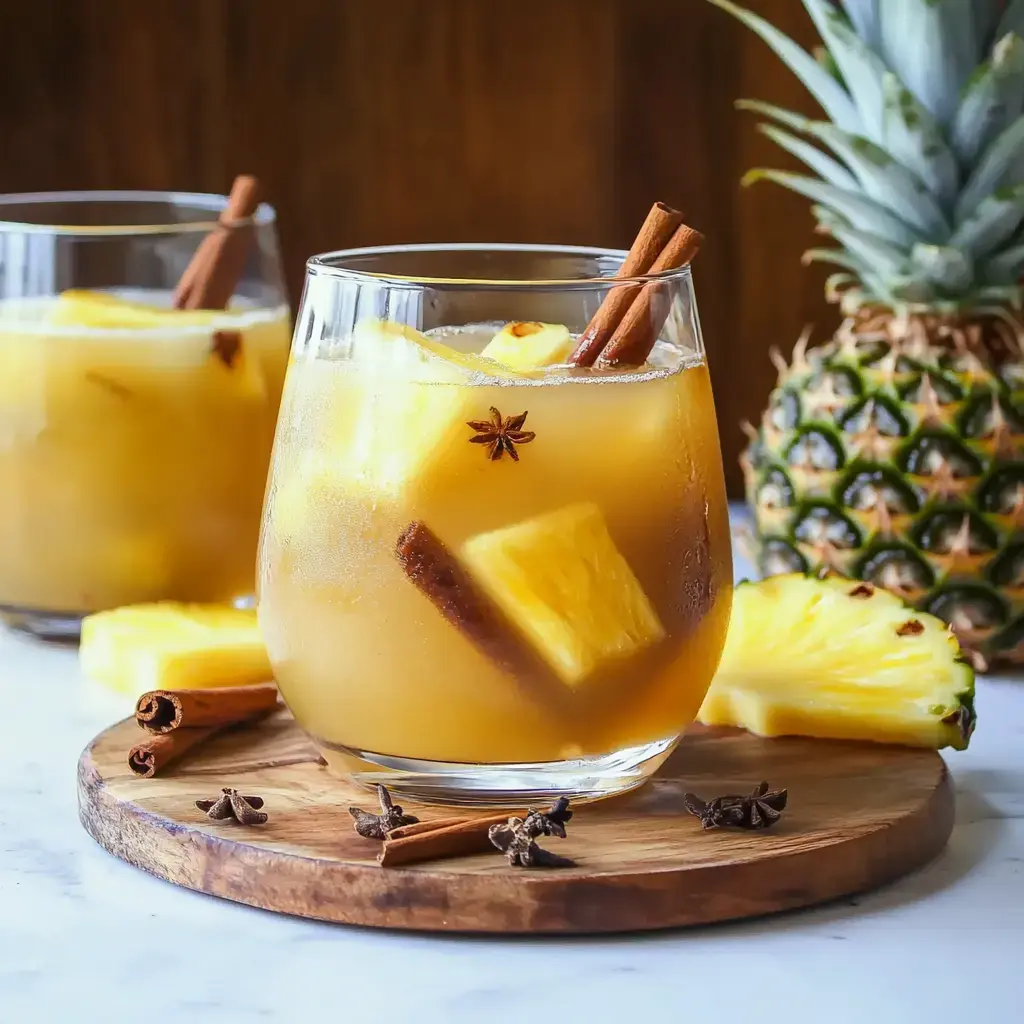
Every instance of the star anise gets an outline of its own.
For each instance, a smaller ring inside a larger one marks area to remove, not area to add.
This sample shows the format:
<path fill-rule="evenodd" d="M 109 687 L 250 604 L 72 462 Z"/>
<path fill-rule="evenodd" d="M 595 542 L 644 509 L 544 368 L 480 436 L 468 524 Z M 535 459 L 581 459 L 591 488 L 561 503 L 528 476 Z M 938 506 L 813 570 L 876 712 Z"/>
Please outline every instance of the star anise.
<path fill-rule="evenodd" d="M 515 445 L 528 443 L 536 437 L 535 432 L 522 430 L 528 411 L 516 416 L 503 417 L 495 407 L 490 407 L 492 419 L 488 421 L 468 421 L 467 425 L 477 433 L 469 439 L 471 443 L 488 445 L 488 455 L 491 460 L 500 460 L 506 451 L 515 462 L 520 461 Z"/>
<path fill-rule="evenodd" d="M 751 830 L 768 828 L 777 822 L 787 804 L 788 792 L 783 790 L 769 792 L 768 782 L 762 782 L 749 796 L 725 795 L 706 802 L 692 793 L 684 793 L 684 802 L 687 810 L 700 819 L 703 828 L 730 827 Z"/>
<path fill-rule="evenodd" d="M 384 840 L 390 831 L 403 825 L 415 824 L 420 820 L 416 817 L 404 814 L 402 806 L 393 804 L 389 791 L 380 783 L 376 787 L 381 811 L 379 815 L 368 813 L 357 807 L 347 809 L 354 819 L 354 830 L 364 838 Z"/>
<path fill-rule="evenodd" d="M 213 820 L 221 820 L 233 818 L 242 825 L 263 825 L 268 819 L 268 815 L 260 810 L 264 804 L 263 798 L 255 796 L 242 796 L 236 789 L 223 788 L 220 797 L 215 800 L 196 800 L 195 806 Z"/>
<path fill-rule="evenodd" d="M 567 798 L 561 796 L 546 813 L 530 809 L 525 819 L 510 817 L 507 823 L 492 825 L 488 831 L 488 837 L 493 845 L 506 854 L 510 866 L 531 867 L 555 867 L 572 866 L 574 862 L 537 846 L 535 839 L 541 836 L 567 837 L 565 826 L 573 815 Z"/>

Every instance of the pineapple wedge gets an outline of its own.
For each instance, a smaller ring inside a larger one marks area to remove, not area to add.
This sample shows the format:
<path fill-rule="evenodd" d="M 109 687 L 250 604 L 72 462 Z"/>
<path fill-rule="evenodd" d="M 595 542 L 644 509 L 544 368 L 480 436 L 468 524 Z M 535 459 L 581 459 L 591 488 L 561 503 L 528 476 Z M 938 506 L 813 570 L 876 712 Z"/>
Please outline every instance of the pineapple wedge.
<path fill-rule="evenodd" d="M 606 663 L 631 656 L 664 638 L 664 629 L 634 573 L 613 542 L 598 506 L 589 503 L 569 506 L 513 525 L 472 537 L 461 547 L 460 556 L 475 578 L 522 635 L 568 687 L 577 688 Z"/>
<path fill-rule="evenodd" d="M 198 310 L 179 310 L 130 301 L 106 293 L 81 289 L 72 289 L 61 293 L 47 314 L 47 323 L 59 326 L 79 326 L 115 329 L 150 328 L 165 326 L 204 326 L 212 324 L 225 316 L 224 311 Z"/>
<path fill-rule="evenodd" d="M 891 594 L 864 583 L 837 578 L 822 580 L 791 573 L 736 587 L 731 622 L 721 663 L 697 718 L 703 724 L 739 726 L 762 736 L 799 735 L 891 743 L 930 748 L 966 748 L 975 725 L 973 669 L 961 658 L 957 640 L 937 617 L 913 610 Z"/>
<path fill-rule="evenodd" d="M 513 369 L 523 371 L 564 363 L 572 352 L 575 344 L 568 328 L 564 326 L 537 322 L 514 322 L 508 324 L 497 333 L 482 351 L 482 355 Z"/>
<path fill-rule="evenodd" d="M 84 674 L 113 689 L 136 697 L 151 689 L 200 689 L 262 683 L 274 677 L 258 627 L 255 610 L 240 610 L 226 605 L 202 605 L 161 602 L 123 607 L 94 614 L 83 619 L 81 633 L 80 664 Z"/>

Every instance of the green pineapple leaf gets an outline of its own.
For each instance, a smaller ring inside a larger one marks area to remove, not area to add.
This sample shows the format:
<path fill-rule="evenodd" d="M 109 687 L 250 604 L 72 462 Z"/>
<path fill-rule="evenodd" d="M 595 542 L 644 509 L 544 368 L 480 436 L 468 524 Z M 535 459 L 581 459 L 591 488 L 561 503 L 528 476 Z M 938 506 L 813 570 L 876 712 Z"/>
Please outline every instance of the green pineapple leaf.
<path fill-rule="evenodd" d="M 753 169 L 743 176 L 742 182 L 745 186 L 761 180 L 770 180 L 832 209 L 847 219 L 852 226 L 882 239 L 904 249 L 908 249 L 918 239 L 918 234 L 904 221 L 882 206 L 854 191 L 845 190 L 806 176 L 773 169 Z"/>
<path fill-rule="evenodd" d="M 836 79 L 809 54 L 766 20 L 728 0 L 709 0 L 714 4 L 739 19 L 767 43 L 808 89 L 833 121 L 839 126 L 847 130 L 856 132 L 862 128 L 857 110 L 849 95 Z"/>
<path fill-rule="evenodd" d="M 845 17 L 829 0 L 802 0 L 841 73 L 845 84 L 858 110 L 863 128 L 861 133 L 876 142 L 881 141 L 883 129 L 883 104 L 882 81 L 887 69 L 883 62 L 854 31 Z"/>
<path fill-rule="evenodd" d="M 956 159 L 934 119 L 894 74 L 887 74 L 883 80 L 885 115 L 884 146 L 898 162 L 916 174 L 944 207 L 951 207 L 958 195 L 959 171 Z"/>
<path fill-rule="evenodd" d="M 950 241 L 950 245 L 967 249 L 975 260 L 979 259 L 991 253 L 1014 234 L 1024 217 L 1024 182 L 1014 187 L 1000 191 L 984 200 L 965 221 L 959 224 Z"/>
<path fill-rule="evenodd" d="M 963 294 L 971 289 L 975 280 L 975 269 L 972 261 L 967 253 L 961 250 L 943 246 L 917 244 L 911 251 L 911 265 L 915 271 L 946 293 Z"/>
<path fill-rule="evenodd" d="M 978 271 L 979 280 L 988 285 L 1005 285 L 1014 284 L 1020 280 L 1024 263 L 1024 243 L 1012 245 L 990 257 L 980 264 Z"/>
<path fill-rule="evenodd" d="M 879 0 L 842 0 L 843 6 L 850 21 L 859 37 L 864 40 L 866 45 L 877 51 L 880 43 L 880 25 L 878 7 Z"/>
<path fill-rule="evenodd" d="M 851 253 L 866 264 L 875 268 L 876 272 L 884 276 L 896 275 L 905 271 L 908 259 L 905 254 L 878 238 L 851 226 L 844 226 L 840 224 L 828 224 L 828 230 L 832 237 Z"/>
<path fill-rule="evenodd" d="M 757 128 L 778 145 L 794 155 L 818 173 L 823 180 L 837 187 L 849 190 L 858 188 L 857 180 L 840 163 L 810 144 L 783 130 L 771 125 L 761 124 Z"/>
<path fill-rule="evenodd" d="M 867 262 L 858 258 L 851 253 L 841 249 L 834 249 L 812 248 L 803 253 L 801 262 L 805 265 L 810 265 L 814 263 L 822 263 L 837 266 L 853 272 L 859 276 L 870 273 L 871 269 Z"/>
<path fill-rule="evenodd" d="M 988 146 L 961 193 L 956 206 L 955 220 L 959 224 L 963 222 L 1001 187 L 1014 185 L 1021 180 L 1021 166 L 1024 161 L 1024 117 L 1019 117 Z"/>
<path fill-rule="evenodd" d="M 817 122 L 775 106 L 757 101 L 740 101 L 737 107 L 756 112 L 780 121 L 795 130 L 812 136 L 829 146 L 854 174 L 859 185 L 865 194 L 920 229 L 927 238 L 939 241 L 949 237 L 951 227 L 941 208 L 918 178 L 895 161 L 891 155 L 864 138 L 846 133 L 827 123 Z M 851 188 L 838 181 L 825 179 L 840 187 Z"/>
<path fill-rule="evenodd" d="M 881 55 L 889 67 L 929 113 L 941 124 L 948 124 L 953 118 L 959 105 L 962 89 L 975 68 L 984 40 L 979 38 L 974 0 L 889 0 L 879 5 Z"/>
<path fill-rule="evenodd" d="M 984 148 L 1017 117 L 1024 111 L 1024 42 L 1017 34 L 1010 33 L 1003 36 L 994 47 L 992 59 L 981 65 L 971 78 L 956 114 L 951 131 L 951 139 L 957 155 L 964 166 L 972 166 Z"/>

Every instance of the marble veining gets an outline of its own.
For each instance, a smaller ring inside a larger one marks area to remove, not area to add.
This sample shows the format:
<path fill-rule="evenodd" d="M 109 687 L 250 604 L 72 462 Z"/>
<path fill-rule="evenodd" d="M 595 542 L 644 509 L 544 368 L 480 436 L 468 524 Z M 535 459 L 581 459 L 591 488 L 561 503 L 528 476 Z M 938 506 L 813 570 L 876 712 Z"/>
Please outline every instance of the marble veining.
<path fill-rule="evenodd" d="M 763 1024 L 904 1024 L 976 1021 L 988 1024 L 1019 1021 L 1020 950 L 1024 936 L 1024 680 L 982 679 L 978 685 L 979 728 L 968 752 L 946 754 L 958 793 L 957 824 L 949 846 L 929 867 L 883 890 L 813 910 L 704 929 L 634 937 L 538 940 L 415 935 L 331 926 L 265 913 L 176 888 L 112 858 L 96 846 L 78 824 L 75 789 L 76 758 L 93 735 L 130 710 L 128 703 L 80 678 L 74 649 L 31 641 L 0 630 L 0 1021 L 4 1024 L 99 1024 L 143 1017 L 150 1024 L 240 1024 L 335 1019 L 370 1024 L 451 1024 L 523 1018 L 591 1022 L 758 1019 Z M 524 1016 L 524 1001 L 542 1009 Z"/>

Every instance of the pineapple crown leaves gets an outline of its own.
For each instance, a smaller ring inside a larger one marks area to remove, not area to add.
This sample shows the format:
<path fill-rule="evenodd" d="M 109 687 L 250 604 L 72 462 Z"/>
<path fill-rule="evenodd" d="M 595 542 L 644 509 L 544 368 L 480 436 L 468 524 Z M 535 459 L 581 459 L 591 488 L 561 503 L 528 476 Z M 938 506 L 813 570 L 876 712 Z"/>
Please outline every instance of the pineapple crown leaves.
<path fill-rule="evenodd" d="M 759 129 L 808 167 L 812 174 L 758 168 L 745 175 L 744 184 L 769 179 L 811 199 L 821 233 L 830 235 L 843 249 L 811 249 L 805 260 L 835 263 L 855 279 L 833 279 L 830 289 L 850 313 L 865 304 L 957 314 L 1024 306 L 1024 63 L 1024 0 L 802 0 L 825 46 L 816 58 L 760 16 L 730 0 L 710 0 L 758 34 L 806 86 L 831 120 L 818 121 L 757 101 L 741 101 L 738 106 L 768 119 Z"/>

